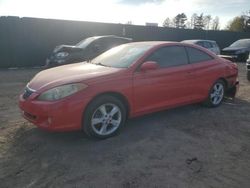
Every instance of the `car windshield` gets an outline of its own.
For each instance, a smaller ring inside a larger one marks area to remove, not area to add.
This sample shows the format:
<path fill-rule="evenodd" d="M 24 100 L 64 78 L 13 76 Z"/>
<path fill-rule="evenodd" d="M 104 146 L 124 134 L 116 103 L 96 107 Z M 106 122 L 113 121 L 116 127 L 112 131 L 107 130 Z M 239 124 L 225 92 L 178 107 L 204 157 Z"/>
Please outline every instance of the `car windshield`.
<path fill-rule="evenodd" d="M 152 45 L 146 44 L 140 43 L 142 44 L 126 44 L 115 47 L 109 50 L 92 60 L 91 63 L 97 64 L 110 67 L 121 68 L 128 68 L 130 65 L 141 57 L 142 57 L 145 52 L 152 47 Z"/>
<path fill-rule="evenodd" d="M 250 39 L 245 39 L 247 40 L 239 40 L 230 45 L 232 47 L 250 47 Z"/>
<path fill-rule="evenodd" d="M 81 41 L 75 45 L 76 47 L 83 48 L 87 47 L 87 46 L 95 40 L 96 40 L 96 37 L 89 37 L 91 38 L 87 38 Z"/>

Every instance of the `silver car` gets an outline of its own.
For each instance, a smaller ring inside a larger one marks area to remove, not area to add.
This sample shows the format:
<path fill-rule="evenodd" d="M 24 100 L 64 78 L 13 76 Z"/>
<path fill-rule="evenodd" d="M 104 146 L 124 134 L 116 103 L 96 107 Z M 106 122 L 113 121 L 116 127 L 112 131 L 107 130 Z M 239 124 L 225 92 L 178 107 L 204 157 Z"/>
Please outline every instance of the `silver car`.
<path fill-rule="evenodd" d="M 215 42 L 217 41 L 209 40 L 202 40 L 198 39 L 200 40 L 196 39 L 198 40 L 187 40 L 181 41 L 185 43 L 195 44 L 205 48 L 208 49 L 213 52 L 217 55 L 221 54 L 220 53 L 220 49 L 217 43 Z"/>

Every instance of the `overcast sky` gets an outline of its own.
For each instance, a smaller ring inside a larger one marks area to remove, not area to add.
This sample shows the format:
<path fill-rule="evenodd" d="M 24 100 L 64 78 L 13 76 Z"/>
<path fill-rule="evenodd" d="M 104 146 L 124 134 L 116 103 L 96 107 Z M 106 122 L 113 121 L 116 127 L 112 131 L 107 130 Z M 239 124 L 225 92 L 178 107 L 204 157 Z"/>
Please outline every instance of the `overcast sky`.
<path fill-rule="evenodd" d="M 212 17 L 219 16 L 222 27 L 223 28 L 229 20 L 245 11 L 250 10 L 250 0 L 223 0 L 225 1 L 217 0 L 67 0 L 69 1 L 63 0 L 0 0 L 0 16 L 6 16 L 8 15 L 24 17 L 38 17 L 45 18 L 68 19 L 72 20 L 95 21 L 101 22 L 124 23 L 130 21 L 134 24 L 143 25 L 147 22 L 153 22 L 157 23 L 161 26 L 165 18 L 168 17 L 172 18 L 179 13 L 185 12 L 189 18 L 194 13 L 199 13 L 210 14 Z"/>

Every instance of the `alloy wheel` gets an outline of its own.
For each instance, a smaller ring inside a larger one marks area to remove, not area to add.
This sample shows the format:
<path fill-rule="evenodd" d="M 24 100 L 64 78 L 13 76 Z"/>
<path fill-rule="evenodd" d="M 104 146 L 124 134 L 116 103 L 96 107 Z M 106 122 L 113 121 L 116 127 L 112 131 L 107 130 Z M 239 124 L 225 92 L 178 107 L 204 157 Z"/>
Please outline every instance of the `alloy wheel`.
<path fill-rule="evenodd" d="M 91 126 L 94 132 L 99 135 L 102 136 L 110 135 L 118 129 L 121 123 L 122 119 L 122 115 L 121 110 L 116 104 L 111 103 L 107 103 L 98 107 L 94 112 L 91 119 Z"/>
<path fill-rule="evenodd" d="M 218 82 L 213 86 L 213 89 L 211 93 L 210 94 L 210 98 L 213 105 L 216 105 L 220 104 L 220 103 L 222 100 L 224 96 L 224 87 L 222 83 Z"/>

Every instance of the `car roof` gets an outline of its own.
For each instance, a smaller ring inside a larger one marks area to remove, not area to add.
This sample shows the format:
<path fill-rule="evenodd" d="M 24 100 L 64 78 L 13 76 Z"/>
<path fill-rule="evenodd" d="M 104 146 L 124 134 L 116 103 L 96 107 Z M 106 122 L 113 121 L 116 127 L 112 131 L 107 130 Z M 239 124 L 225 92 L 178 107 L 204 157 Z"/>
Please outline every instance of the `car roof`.
<path fill-rule="evenodd" d="M 125 45 L 142 46 L 140 45 L 144 46 L 148 46 L 152 49 L 153 48 L 155 48 L 163 46 L 167 46 L 172 44 L 173 45 L 180 45 L 184 47 L 191 47 L 204 51 L 204 48 L 203 48 L 199 46 L 194 44 L 181 42 L 171 41 L 144 41 L 140 42 L 130 42 L 132 43 L 122 44 Z M 208 50 L 206 50 L 206 54 L 207 53 L 212 56 L 215 57 L 215 54 L 214 54 Z"/>
<path fill-rule="evenodd" d="M 236 41 L 250 41 L 250 38 L 246 38 L 244 39 L 240 39 Z"/>
<path fill-rule="evenodd" d="M 132 38 L 128 38 L 116 36 L 117 35 L 104 35 L 102 36 L 98 36 L 88 37 L 91 38 L 97 39 L 104 38 L 114 38 L 127 40 L 132 41 Z"/>
<path fill-rule="evenodd" d="M 172 41 L 141 41 L 139 42 L 134 42 L 126 44 L 128 45 L 136 45 L 141 46 L 139 45 L 151 46 L 153 46 L 151 47 L 160 45 L 169 44 L 180 44 L 180 42 Z"/>
<path fill-rule="evenodd" d="M 191 39 L 193 40 L 184 40 L 180 42 L 184 42 L 191 43 L 202 42 L 209 42 L 216 43 L 216 41 L 212 40 L 196 39 Z"/>

